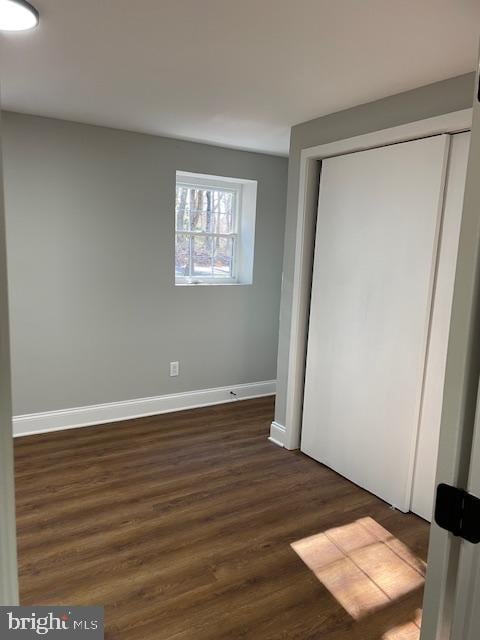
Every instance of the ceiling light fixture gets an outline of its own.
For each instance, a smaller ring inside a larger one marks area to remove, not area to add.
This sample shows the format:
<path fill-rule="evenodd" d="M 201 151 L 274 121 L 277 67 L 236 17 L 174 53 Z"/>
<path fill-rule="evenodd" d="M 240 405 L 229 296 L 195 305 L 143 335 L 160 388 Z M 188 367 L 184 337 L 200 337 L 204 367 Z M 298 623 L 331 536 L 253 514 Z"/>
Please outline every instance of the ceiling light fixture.
<path fill-rule="evenodd" d="M 31 29 L 37 26 L 39 21 L 39 12 L 30 4 L 24 0 L 0 0 L 0 30 L 7 31 L 22 31 Z"/>

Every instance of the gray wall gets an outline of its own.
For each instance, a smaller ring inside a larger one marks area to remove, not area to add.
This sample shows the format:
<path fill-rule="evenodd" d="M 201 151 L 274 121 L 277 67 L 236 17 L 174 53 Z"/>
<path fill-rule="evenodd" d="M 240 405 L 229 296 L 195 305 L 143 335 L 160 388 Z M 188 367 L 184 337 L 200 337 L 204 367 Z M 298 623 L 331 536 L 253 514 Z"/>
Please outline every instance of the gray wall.
<path fill-rule="evenodd" d="M 287 169 L 287 159 L 45 118 L 4 113 L 4 158 L 11 321 L 14 415 L 272 379 L 276 377 L 277 344 Z M 251 286 L 174 287 L 174 215 L 175 173 L 176 169 L 258 180 L 254 280 Z M 169 378 L 169 361 L 180 360 L 180 377 Z"/>
<path fill-rule="evenodd" d="M 281 302 L 277 376 L 277 391 L 275 419 L 278 423 L 286 427 L 288 432 L 289 426 L 286 422 L 286 397 L 290 334 L 298 198 L 300 158 L 301 151 L 305 148 L 411 122 L 438 115 L 471 107 L 473 98 L 474 73 L 449 79 L 329 115 L 294 126 L 291 132 L 284 253 L 283 272 L 283 286 Z"/>

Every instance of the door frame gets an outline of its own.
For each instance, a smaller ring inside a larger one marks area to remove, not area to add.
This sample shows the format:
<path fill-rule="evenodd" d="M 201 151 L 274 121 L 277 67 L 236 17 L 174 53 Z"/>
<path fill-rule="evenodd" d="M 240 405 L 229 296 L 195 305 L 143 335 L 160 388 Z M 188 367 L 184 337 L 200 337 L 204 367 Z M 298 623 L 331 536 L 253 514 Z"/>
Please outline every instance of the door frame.
<path fill-rule="evenodd" d="M 319 180 L 319 168 L 322 160 L 331 157 L 441 134 L 453 134 L 470 130 L 472 121 L 472 109 L 469 108 L 357 136 L 307 148 L 302 150 L 300 161 L 299 192 L 297 207 L 296 240 L 294 265 L 292 309 L 287 376 L 286 415 L 281 442 L 277 425 L 273 422 L 270 437 L 272 441 L 290 450 L 298 449 L 300 445 L 303 404 L 304 383 L 313 260 L 315 231 L 317 212 Z"/>
<path fill-rule="evenodd" d="M 436 484 L 445 483 L 461 489 L 469 489 L 478 496 L 480 472 L 479 460 L 474 457 L 479 450 L 478 434 L 479 422 L 480 334 L 478 330 L 480 322 L 480 233 L 478 176 L 480 168 L 480 117 L 479 66 L 475 81 L 472 133 L 470 145 L 453 298 L 443 400 Z M 441 528 L 434 522 L 431 526 L 421 634 L 421 640 L 441 640 L 452 638 L 464 640 L 478 636 L 476 624 L 480 619 L 473 597 L 479 593 L 479 549 Z M 475 576 L 470 570 L 478 571 Z"/>
<path fill-rule="evenodd" d="M 1 117 L 0 120 L 0 515 L 0 605 L 4 606 L 17 605 L 19 600 L 16 537 L 16 525 L 14 481 L 11 386 L 10 351 L 8 301 L 7 263 L 6 256 L 5 225 L 1 147 Z"/>

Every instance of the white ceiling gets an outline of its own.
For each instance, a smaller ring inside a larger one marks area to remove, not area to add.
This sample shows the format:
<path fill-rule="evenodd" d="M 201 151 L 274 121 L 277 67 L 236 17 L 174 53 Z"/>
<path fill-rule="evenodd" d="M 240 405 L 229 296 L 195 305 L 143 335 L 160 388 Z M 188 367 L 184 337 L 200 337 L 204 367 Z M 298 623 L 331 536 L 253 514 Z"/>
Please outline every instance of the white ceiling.
<path fill-rule="evenodd" d="M 286 155 L 288 150 L 289 130 L 292 125 L 334 111 L 473 70 L 480 31 L 480 0 L 31 0 L 41 13 L 41 25 L 33 32 L 2 35 L 1 65 L 3 102 L 6 109 L 214 143 Z"/>

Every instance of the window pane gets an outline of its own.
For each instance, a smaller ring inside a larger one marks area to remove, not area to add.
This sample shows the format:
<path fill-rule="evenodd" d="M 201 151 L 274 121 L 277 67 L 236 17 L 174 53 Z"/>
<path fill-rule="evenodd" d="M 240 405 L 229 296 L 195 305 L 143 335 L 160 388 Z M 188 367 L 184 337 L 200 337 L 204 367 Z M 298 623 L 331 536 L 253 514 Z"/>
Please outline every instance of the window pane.
<path fill-rule="evenodd" d="M 207 236 L 194 236 L 192 240 L 193 242 L 193 275 L 201 277 L 212 277 L 213 273 L 213 253 L 215 240 L 211 237 Z"/>
<path fill-rule="evenodd" d="M 234 192 L 205 188 L 191 188 L 182 188 L 182 190 L 177 196 L 178 208 L 180 215 L 183 203 L 185 206 L 185 219 L 181 222 L 185 225 L 180 228 L 177 224 L 177 229 L 188 229 L 188 222 L 189 220 L 191 230 L 206 233 L 230 233 L 234 231 L 235 223 L 235 199 L 236 195 Z"/>
<path fill-rule="evenodd" d="M 224 234 L 228 234 L 233 232 L 234 230 L 233 214 L 230 212 L 226 213 L 219 213 L 217 219 L 217 233 Z"/>
<path fill-rule="evenodd" d="M 205 189 L 192 189 L 190 191 L 190 197 L 189 201 L 190 209 L 190 222 L 192 231 L 205 231 Z"/>
<path fill-rule="evenodd" d="M 203 231 L 208 233 L 212 233 L 215 231 L 214 226 L 215 216 L 214 212 L 215 208 L 215 191 L 211 189 L 207 189 L 205 192 L 205 222 Z"/>
<path fill-rule="evenodd" d="M 178 185 L 176 191 L 176 231 L 195 231 L 205 233 L 216 233 L 227 234 L 235 231 L 235 217 L 236 193 L 232 191 L 218 190 L 210 188 L 194 187 L 183 185 Z"/>
<path fill-rule="evenodd" d="M 234 242 L 233 238 L 229 238 L 217 237 L 215 240 L 214 269 L 214 277 L 226 277 L 230 278 L 233 277 L 233 260 Z"/>
<path fill-rule="evenodd" d="M 190 253 L 189 250 L 190 239 L 188 235 L 182 234 L 176 234 L 175 270 L 175 276 L 189 276 Z"/>
<path fill-rule="evenodd" d="M 235 192 L 221 191 L 216 192 L 215 223 L 215 232 L 225 234 L 232 233 L 235 229 L 235 222 L 234 218 L 235 210 Z"/>
<path fill-rule="evenodd" d="M 176 193 L 176 229 L 189 231 L 189 211 L 187 206 L 188 192 L 188 188 L 181 185 L 177 186 Z"/>

